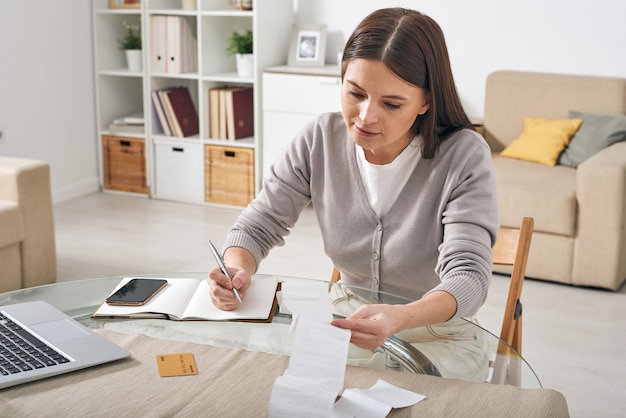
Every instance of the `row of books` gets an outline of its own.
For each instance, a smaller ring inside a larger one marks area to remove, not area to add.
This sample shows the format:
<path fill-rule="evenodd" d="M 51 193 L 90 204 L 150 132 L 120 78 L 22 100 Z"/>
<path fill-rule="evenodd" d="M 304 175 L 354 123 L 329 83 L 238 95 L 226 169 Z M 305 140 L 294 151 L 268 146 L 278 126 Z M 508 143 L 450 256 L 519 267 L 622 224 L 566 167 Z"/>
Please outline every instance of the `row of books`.
<path fill-rule="evenodd" d="M 164 88 L 152 91 L 152 102 L 160 125 L 164 135 L 178 137 L 188 137 L 199 133 L 199 122 L 197 112 L 189 91 L 186 86 Z"/>
<path fill-rule="evenodd" d="M 151 39 L 152 43 L 151 60 L 151 69 L 156 72 L 171 73 L 182 73 L 195 71 L 197 57 L 196 53 L 197 47 L 197 42 L 192 30 L 187 20 L 181 16 L 169 16 L 153 15 L 151 18 Z"/>
<path fill-rule="evenodd" d="M 252 136 L 254 135 L 254 118 L 253 87 L 234 87 L 224 86 L 209 90 L 210 128 L 210 137 L 214 138 L 234 140 Z"/>

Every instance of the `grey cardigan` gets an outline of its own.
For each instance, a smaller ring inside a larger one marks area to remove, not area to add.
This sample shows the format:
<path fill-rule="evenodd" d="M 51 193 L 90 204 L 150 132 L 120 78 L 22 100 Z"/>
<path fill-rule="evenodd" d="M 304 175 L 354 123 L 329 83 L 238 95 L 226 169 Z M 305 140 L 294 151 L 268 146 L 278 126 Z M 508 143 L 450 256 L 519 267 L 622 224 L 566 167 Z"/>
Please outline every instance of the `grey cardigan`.
<path fill-rule="evenodd" d="M 394 205 L 380 220 L 369 205 L 357 164 L 354 143 L 339 113 L 327 113 L 308 123 L 294 139 L 287 150 L 275 161 L 259 195 L 240 215 L 226 237 L 225 247 L 237 246 L 248 249 L 259 264 L 273 246 L 284 244 L 283 236 L 287 235 L 306 206 L 312 203 L 320 226 L 326 253 L 340 272 L 343 282 L 416 299 L 433 290 L 443 290 L 454 296 L 457 302 L 457 311 L 454 317 L 473 315 L 485 301 L 492 273 L 492 247 L 496 239 L 498 224 L 496 188 L 489 148 L 481 136 L 470 130 L 462 130 L 443 141 L 435 158 L 420 160 Z"/>

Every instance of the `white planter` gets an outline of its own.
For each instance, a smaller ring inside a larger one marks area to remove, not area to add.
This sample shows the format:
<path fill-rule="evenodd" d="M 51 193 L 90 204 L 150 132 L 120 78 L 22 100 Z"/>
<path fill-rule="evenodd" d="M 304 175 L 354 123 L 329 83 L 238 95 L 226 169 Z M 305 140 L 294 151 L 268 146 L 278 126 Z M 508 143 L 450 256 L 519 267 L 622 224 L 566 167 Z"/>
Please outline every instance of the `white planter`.
<path fill-rule="evenodd" d="M 126 50 L 126 53 L 128 68 L 131 71 L 142 71 L 142 50 Z"/>
<path fill-rule="evenodd" d="M 182 9 L 185 10 L 196 10 L 197 8 L 196 4 L 196 0 L 182 0 Z"/>
<path fill-rule="evenodd" d="M 237 70 L 239 77 L 253 77 L 253 60 L 254 54 L 236 54 Z"/>

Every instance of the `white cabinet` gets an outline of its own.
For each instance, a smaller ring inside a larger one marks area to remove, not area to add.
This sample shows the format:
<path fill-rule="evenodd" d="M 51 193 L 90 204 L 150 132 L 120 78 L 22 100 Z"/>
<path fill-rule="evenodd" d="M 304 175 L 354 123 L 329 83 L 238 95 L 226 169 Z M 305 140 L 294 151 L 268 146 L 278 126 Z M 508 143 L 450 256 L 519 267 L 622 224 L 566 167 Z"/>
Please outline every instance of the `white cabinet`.
<path fill-rule="evenodd" d="M 101 178 L 103 179 L 102 136 L 113 134 L 108 131 L 109 124 L 115 119 L 142 110 L 145 120 L 145 133 L 123 133 L 118 135 L 137 138 L 145 141 L 147 177 L 150 197 L 196 201 L 200 203 L 206 202 L 205 196 L 195 192 L 199 181 L 204 183 L 206 169 L 199 171 L 196 165 L 188 166 L 187 155 L 194 154 L 205 145 L 223 145 L 251 150 L 254 154 L 254 177 L 255 191 L 259 190 L 261 184 L 262 158 L 261 142 L 262 124 L 261 110 L 262 68 L 285 64 L 294 16 L 292 0 L 253 0 L 253 9 L 248 11 L 235 9 L 229 0 L 196 0 L 194 10 L 182 9 L 182 0 L 143 0 L 139 9 L 111 9 L 108 0 L 92 0 L 97 131 Z M 226 85 L 254 87 L 254 136 L 234 141 L 210 138 L 210 110 L 209 89 Z M 157 70 L 151 55 L 156 27 L 151 27 L 153 16 L 173 16 L 184 19 L 195 38 L 194 47 L 195 65 L 191 72 L 169 73 Z M 151 94 L 154 90 L 175 86 L 187 86 L 198 115 L 199 133 L 185 138 L 177 138 L 164 135 L 152 104 Z M 237 74 L 235 57 L 226 55 L 227 39 L 234 31 L 253 31 L 254 69 L 251 77 L 241 77 Z M 123 37 L 125 31 L 124 20 L 133 25 L 140 20 L 142 28 L 143 70 L 128 71 L 124 51 L 118 49 L 117 40 Z M 185 157 L 170 151 L 176 147 L 178 141 Z"/>
<path fill-rule="evenodd" d="M 341 90 L 340 69 L 335 64 L 323 67 L 315 68 L 289 67 L 285 66 L 266 68 L 263 74 L 263 168 L 264 177 L 269 172 L 269 168 L 273 162 L 289 143 L 305 123 L 322 113 L 341 110 L 340 96 Z"/>

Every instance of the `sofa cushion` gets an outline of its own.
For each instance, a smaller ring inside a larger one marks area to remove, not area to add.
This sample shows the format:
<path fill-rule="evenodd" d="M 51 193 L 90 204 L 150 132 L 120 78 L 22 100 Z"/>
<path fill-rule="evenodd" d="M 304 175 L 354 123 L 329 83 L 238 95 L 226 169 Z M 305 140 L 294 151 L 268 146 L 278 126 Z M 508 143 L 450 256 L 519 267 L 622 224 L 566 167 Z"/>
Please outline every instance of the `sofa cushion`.
<path fill-rule="evenodd" d="M 626 140 L 626 115 L 600 115 L 588 113 L 583 113 L 575 111 L 569 111 L 569 117 L 582 119 L 583 122 L 579 129 L 572 138 L 569 144 L 559 157 L 558 164 L 576 168 L 581 163 L 597 153 L 598 152 L 614 143 Z"/>
<path fill-rule="evenodd" d="M 581 124 L 583 119 L 557 119 L 535 118 L 527 117 L 525 119 L 524 128 L 519 137 L 515 140 L 501 152 L 502 156 L 530 161 L 552 166 L 556 165 L 559 156 Z"/>
<path fill-rule="evenodd" d="M 574 236 L 575 232 L 577 205 L 576 200 L 576 169 L 563 166 L 549 166 L 515 159 L 505 158 L 493 153 L 493 160 L 495 171 L 498 197 L 500 221 L 502 226 L 519 226 L 521 219 L 526 216 L 535 218 L 535 231 L 569 236 Z"/>
<path fill-rule="evenodd" d="M 23 219 L 21 210 L 16 202 L 5 200 L 0 200 L 0 231 L 3 231 L 0 235 L 0 249 L 20 242 L 25 239 L 25 232 Z"/>

